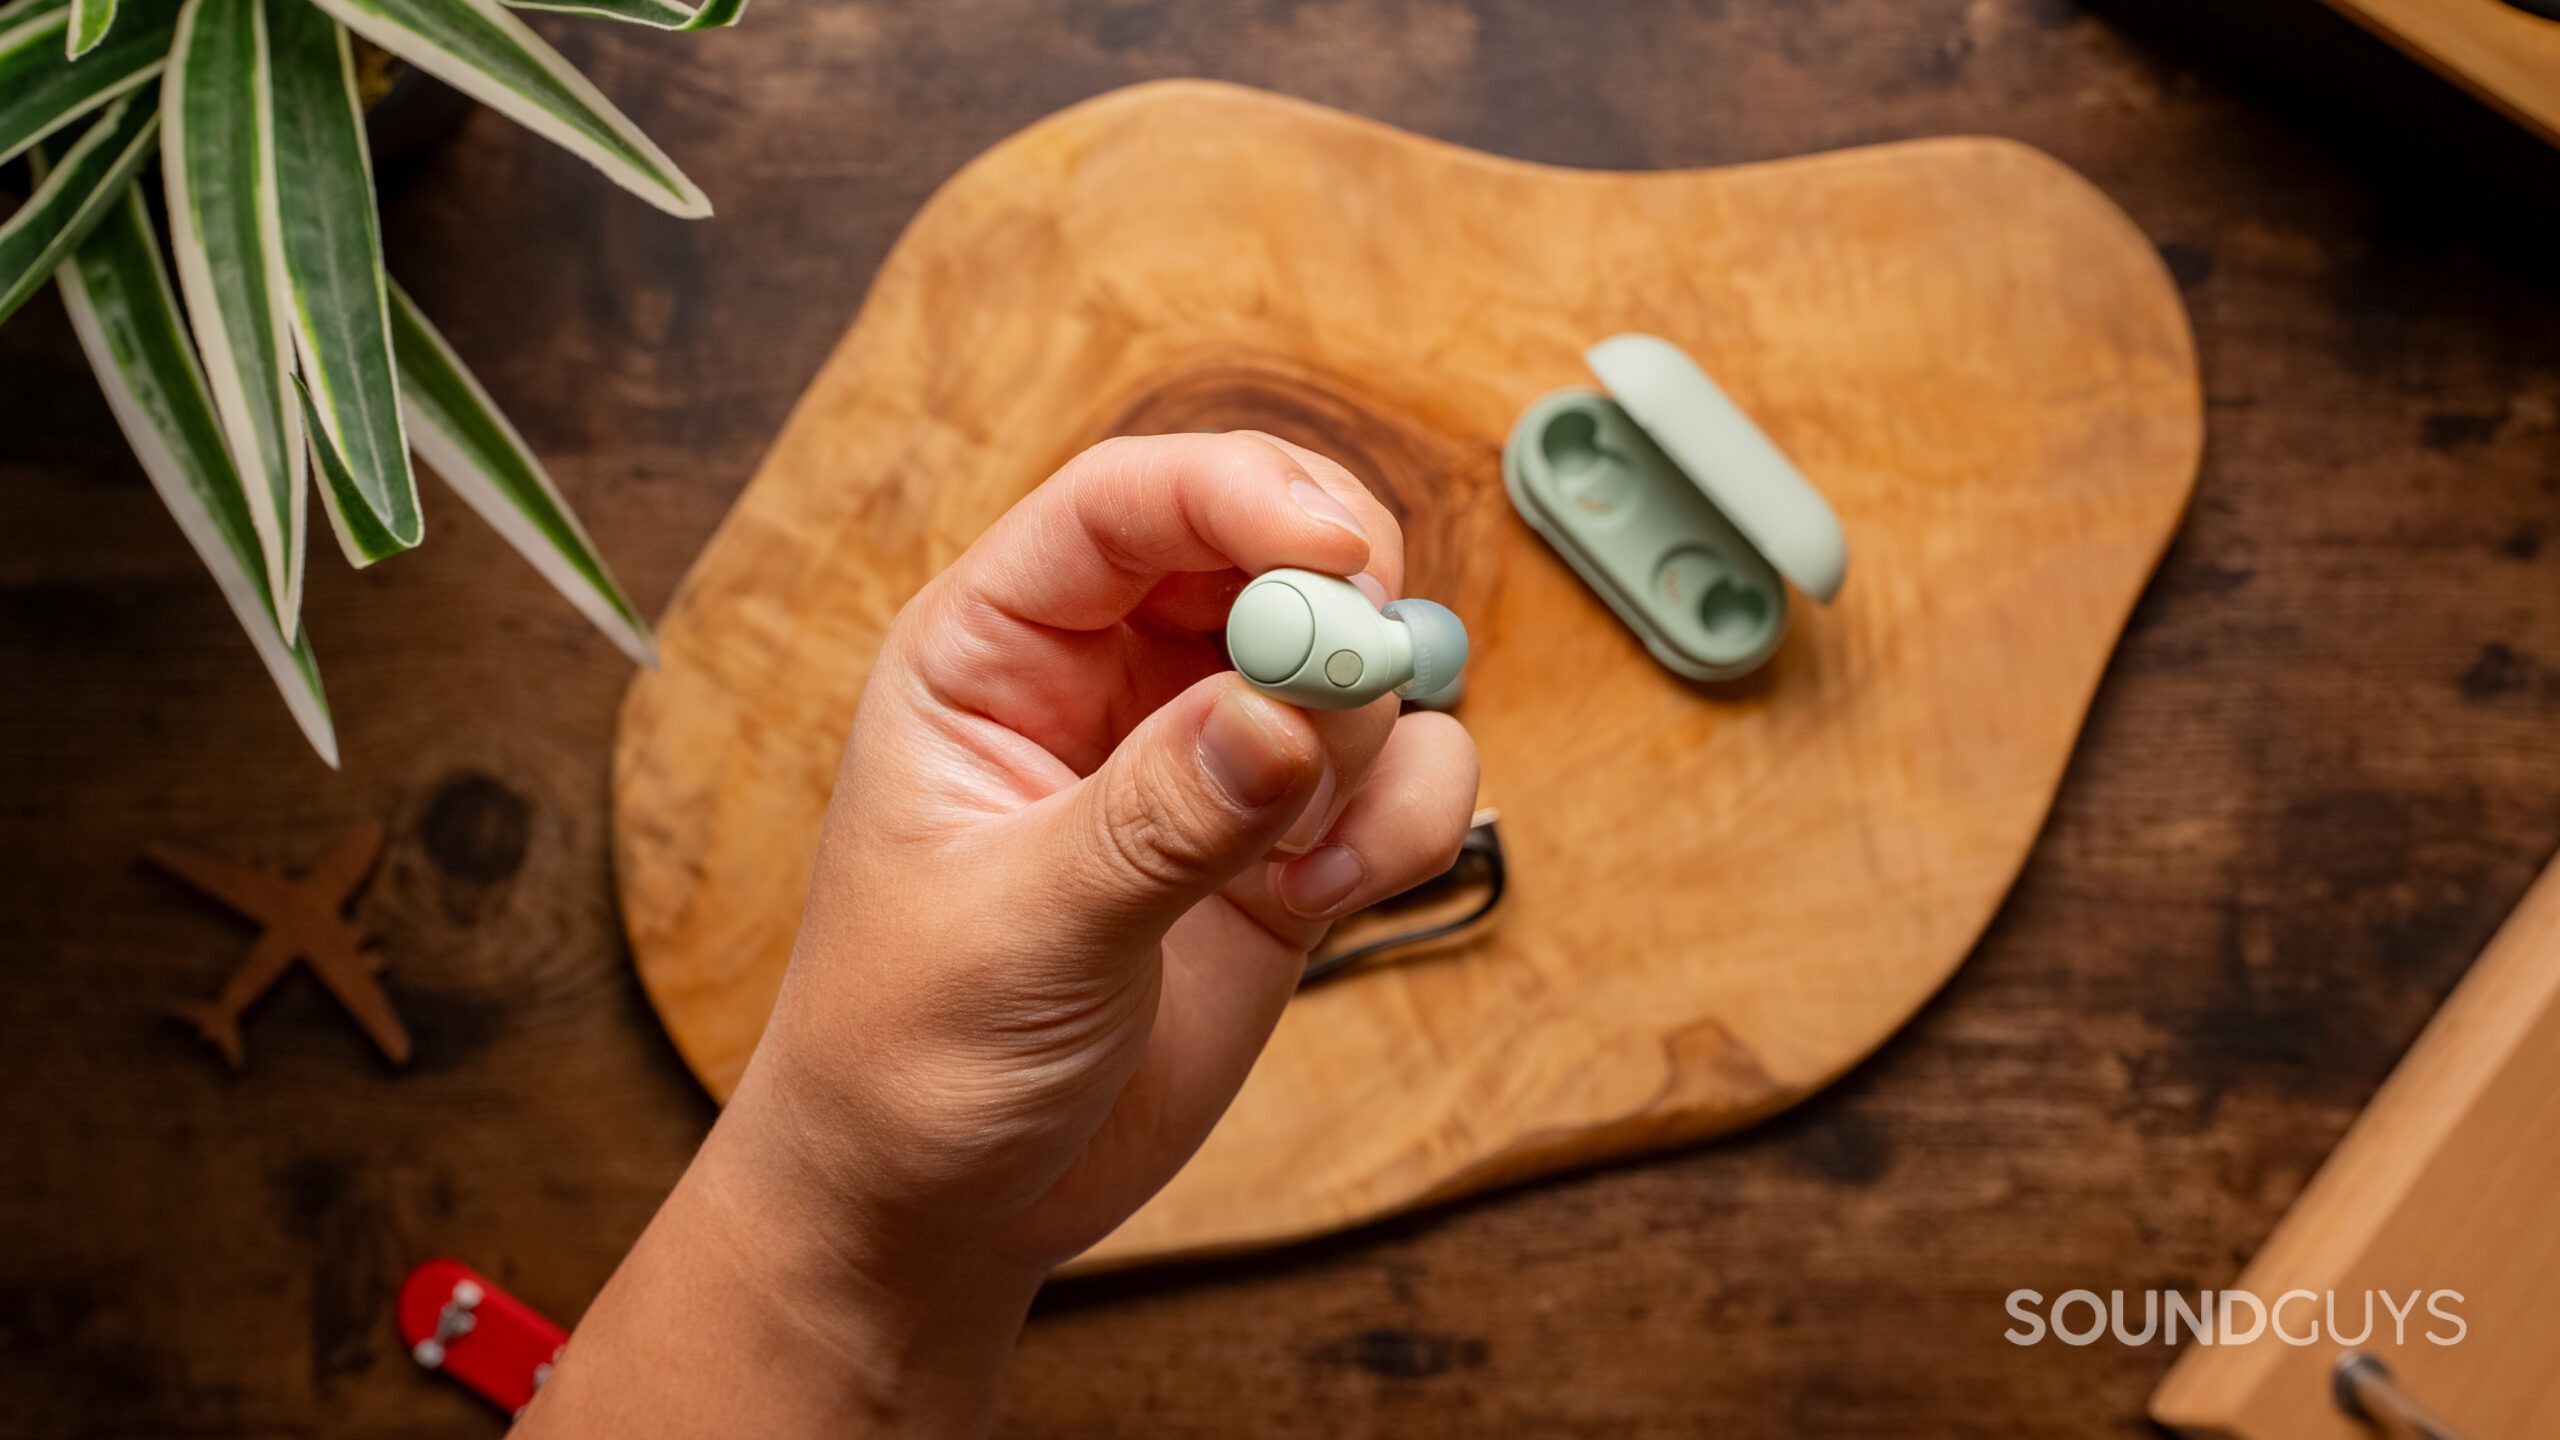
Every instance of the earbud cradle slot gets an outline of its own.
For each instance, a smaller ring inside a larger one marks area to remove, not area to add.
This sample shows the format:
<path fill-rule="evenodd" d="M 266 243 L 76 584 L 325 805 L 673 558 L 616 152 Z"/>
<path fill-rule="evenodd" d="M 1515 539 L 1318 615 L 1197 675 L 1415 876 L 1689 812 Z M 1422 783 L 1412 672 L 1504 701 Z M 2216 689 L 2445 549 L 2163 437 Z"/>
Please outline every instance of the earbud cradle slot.
<path fill-rule="evenodd" d="M 1711 680 L 1743 674 L 1764 661 L 1784 635 L 1788 606 L 1786 587 L 1777 572 L 1620 405 L 1597 390 L 1574 389 L 1554 393 L 1533 404 L 1515 425 L 1503 458 L 1506 484 L 1516 508 L 1669 669 L 1692 679 Z"/>

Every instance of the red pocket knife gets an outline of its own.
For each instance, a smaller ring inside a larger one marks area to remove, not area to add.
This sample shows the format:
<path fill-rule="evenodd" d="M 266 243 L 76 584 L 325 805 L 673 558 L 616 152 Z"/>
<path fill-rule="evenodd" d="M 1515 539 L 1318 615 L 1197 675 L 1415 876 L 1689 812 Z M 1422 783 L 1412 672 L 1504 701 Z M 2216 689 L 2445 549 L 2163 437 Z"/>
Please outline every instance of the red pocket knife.
<path fill-rule="evenodd" d="M 396 1328 L 420 1366 L 442 1372 L 512 1414 L 526 1406 L 549 1375 L 568 1333 L 460 1262 L 438 1258 L 419 1265 L 403 1282 L 396 1301 Z"/>

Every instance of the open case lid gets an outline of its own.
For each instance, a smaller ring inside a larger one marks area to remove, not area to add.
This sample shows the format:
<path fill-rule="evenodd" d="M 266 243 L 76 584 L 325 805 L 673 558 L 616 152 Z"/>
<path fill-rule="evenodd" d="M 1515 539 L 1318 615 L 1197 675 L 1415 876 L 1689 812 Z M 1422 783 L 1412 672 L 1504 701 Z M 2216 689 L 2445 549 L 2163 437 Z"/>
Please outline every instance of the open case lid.
<path fill-rule="evenodd" d="M 1818 601 L 1830 603 L 1843 583 L 1847 558 L 1845 535 L 1835 512 L 1797 468 L 1681 348 L 1657 336 L 1630 333 L 1604 340 L 1586 352 L 1587 363 L 1614 399 L 1753 545 L 1794 584 Z"/>

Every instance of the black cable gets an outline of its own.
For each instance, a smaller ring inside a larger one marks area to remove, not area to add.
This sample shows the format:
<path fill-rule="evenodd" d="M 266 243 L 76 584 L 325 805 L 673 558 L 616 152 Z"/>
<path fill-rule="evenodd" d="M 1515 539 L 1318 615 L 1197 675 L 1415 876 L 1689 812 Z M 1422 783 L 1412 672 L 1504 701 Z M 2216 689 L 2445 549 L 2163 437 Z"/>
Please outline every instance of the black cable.
<path fill-rule="evenodd" d="M 1300 980 L 1301 990 L 1338 975 L 1362 961 L 1391 950 L 1412 946 L 1454 934 L 1483 920 L 1501 902 L 1506 886 L 1506 867 L 1495 821 L 1488 819 L 1470 828 L 1452 865 L 1440 875 L 1423 883 L 1407 894 L 1427 894 L 1434 890 L 1451 889 L 1478 882 L 1478 872 L 1487 888 L 1484 898 L 1466 913 L 1449 920 L 1383 937 L 1336 954 L 1312 960 Z"/>

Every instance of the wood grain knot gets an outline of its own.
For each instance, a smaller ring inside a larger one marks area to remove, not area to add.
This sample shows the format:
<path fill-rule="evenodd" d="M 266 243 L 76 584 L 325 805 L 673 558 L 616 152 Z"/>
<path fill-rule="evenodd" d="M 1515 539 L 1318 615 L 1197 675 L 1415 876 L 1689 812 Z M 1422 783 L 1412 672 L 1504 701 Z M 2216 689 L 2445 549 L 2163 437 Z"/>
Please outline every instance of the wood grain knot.
<path fill-rule="evenodd" d="M 1387 1380 L 1426 1380 L 1461 1370 L 1482 1369 L 1487 1359 L 1487 1343 L 1481 1338 L 1403 1329 L 1370 1329 L 1325 1345 L 1315 1352 L 1315 1358 L 1324 1364 L 1348 1366 Z"/>
<path fill-rule="evenodd" d="M 492 777 L 467 771 L 448 780 L 436 793 L 418 827 L 426 853 L 439 870 L 455 879 L 483 886 L 511 878 L 521 868 L 528 845 L 530 813 L 529 802 Z"/>

